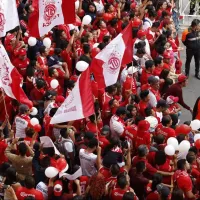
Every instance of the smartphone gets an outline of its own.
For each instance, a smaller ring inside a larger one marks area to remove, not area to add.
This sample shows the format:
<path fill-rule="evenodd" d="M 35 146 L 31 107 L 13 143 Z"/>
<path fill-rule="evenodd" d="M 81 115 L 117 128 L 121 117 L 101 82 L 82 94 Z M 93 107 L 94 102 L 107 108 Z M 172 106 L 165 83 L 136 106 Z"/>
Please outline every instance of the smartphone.
<path fill-rule="evenodd" d="M 3 189 L 7 189 L 9 186 L 10 185 L 5 185 L 4 183 L 3 188 Z"/>

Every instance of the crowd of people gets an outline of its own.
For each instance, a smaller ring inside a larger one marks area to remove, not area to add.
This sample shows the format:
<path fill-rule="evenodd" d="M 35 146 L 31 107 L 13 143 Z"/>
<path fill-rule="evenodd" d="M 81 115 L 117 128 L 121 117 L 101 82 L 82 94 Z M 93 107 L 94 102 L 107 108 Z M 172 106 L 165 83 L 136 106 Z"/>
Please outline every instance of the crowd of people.
<path fill-rule="evenodd" d="M 195 57 L 195 77 L 199 80 L 200 30 L 200 20 L 196 19 L 192 21 L 191 26 L 183 32 L 182 41 L 186 49 L 186 62 L 185 73 L 182 73 L 182 63 L 180 56 L 182 49 L 179 43 L 176 10 L 174 1 L 164 0 L 159 1 L 151 0 L 134 1 L 130 0 L 76 0 L 76 22 L 72 24 L 65 24 L 56 26 L 44 37 L 38 38 L 35 46 L 28 45 L 29 33 L 28 18 L 34 10 L 31 0 L 17 0 L 17 4 L 20 26 L 8 32 L 1 42 L 4 46 L 13 65 L 23 78 L 23 89 L 27 96 L 32 102 L 34 108 L 20 103 L 15 99 L 10 98 L 1 87 L 0 97 L 0 199 L 9 200 L 135 200 L 189 200 L 199 199 L 200 181 L 200 167 L 198 135 L 198 128 L 194 128 L 190 120 L 180 124 L 181 110 L 186 109 L 191 113 L 191 117 L 198 125 L 200 118 L 200 102 L 198 97 L 193 109 L 184 102 L 183 95 L 183 88 L 187 86 L 191 59 Z M 132 37 L 133 59 L 131 63 L 121 67 L 117 83 L 104 88 L 99 88 L 94 76 L 91 71 L 91 82 L 95 113 L 87 118 L 56 124 L 50 124 L 52 118 L 73 89 L 81 72 L 76 69 L 76 62 L 81 61 L 91 64 L 93 58 L 120 33 L 131 23 L 132 27 Z M 93 19 L 89 25 L 83 25 L 82 20 L 85 15 L 89 15 Z M 47 48 L 42 42 L 45 37 L 51 38 L 51 47 Z M 38 126 L 33 126 L 31 118 L 37 118 L 39 122 Z M 56 79 L 60 85 L 53 89 L 51 82 Z M 46 145 L 44 137 L 49 138 L 51 146 Z M 169 145 L 171 141 L 178 144 L 179 148 Z M 189 148 L 185 149 L 187 145 L 180 145 L 189 143 Z"/>

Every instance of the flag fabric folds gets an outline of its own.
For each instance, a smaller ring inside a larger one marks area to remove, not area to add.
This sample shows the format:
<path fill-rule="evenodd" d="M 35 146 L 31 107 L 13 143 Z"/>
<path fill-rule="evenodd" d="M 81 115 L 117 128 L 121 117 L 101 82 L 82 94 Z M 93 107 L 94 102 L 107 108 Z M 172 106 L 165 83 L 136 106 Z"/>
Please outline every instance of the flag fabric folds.
<path fill-rule="evenodd" d="M 121 66 L 129 63 L 132 62 L 133 57 L 132 36 L 132 27 L 130 23 L 121 33 L 117 36 L 100 52 L 96 55 L 91 64 L 91 71 L 92 71 L 100 89 L 101 89 L 116 83 L 118 78 Z"/>
<path fill-rule="evenodd" d="M 75 86 L 69 95 L 58 109 L 54 116 L 52 118 L 50 123 L 53 124 L 59 123 L 76 120 L 80 119 L 85 118 L 93 114 L 94 114 L 94 102 L 91 85 L 90 78 L 90 72 L 89 67 L 86 71 L 82 72 L 77 81 Z"/>
<path fill-rule="evenodd" d="M 48 33 L 54 26 L 64 24 L 70 24 L 75 22 L 75 4 L 74 0 L 34 0 L 33 2 L 34 12 L 30 15 L 29 19 L 29 23 L 30 33 L 29 31 L 30 36 L 37 37 L 35 38 L 41 37 Z"/>

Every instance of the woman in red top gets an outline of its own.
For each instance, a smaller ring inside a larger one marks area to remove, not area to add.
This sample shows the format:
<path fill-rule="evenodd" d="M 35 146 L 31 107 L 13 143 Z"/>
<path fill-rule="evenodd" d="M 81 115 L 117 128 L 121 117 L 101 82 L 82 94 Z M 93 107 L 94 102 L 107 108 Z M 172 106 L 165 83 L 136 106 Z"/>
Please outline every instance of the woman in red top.
<path fill-rule="evenodd" d="M 200 120 L 200 97 L 198 97 L 195 103 L 193 110 L 193 120 L 196 119 Z"/>

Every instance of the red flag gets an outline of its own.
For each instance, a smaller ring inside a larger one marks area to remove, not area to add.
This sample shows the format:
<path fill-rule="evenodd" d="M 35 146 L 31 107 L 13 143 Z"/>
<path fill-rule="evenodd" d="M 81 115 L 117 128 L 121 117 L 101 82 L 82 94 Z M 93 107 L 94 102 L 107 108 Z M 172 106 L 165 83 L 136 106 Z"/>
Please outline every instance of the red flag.
<path fill-rule="evenodd" d="M 48 33 L 54 26 L 64 24 L 70 24 L 75 22 L 75 4 L 74 0 L 34 0 L 33 2 L 34 12 L 30 15 L 29 20 L 29 22 L 30 36 L 37 37 L 41 37 Z"/>
<path fill-rule="evenodd" d="M 12 64 L 3 45 L 0 44 L 0 86 L 5 92 L 8 96 L 14 99 L 17 99 L 20 103 L 25 104 L 29 106 L 29 108 L 32 108 L 33 104 L 32 103 L 27 97 L 20 85 L 21 85 L 23 79 L 22 77 L 17 70 Z"/>
<path fill-rule="evenodd" d="M 53 124 L 65 122 L 80 119 L 85 118 L 93 114 L 94 114 L 94 102 L 91 85 L 90 78 L 90 72 L 89 68 L 81 74 L 78 79 L 75 86 L 69 95 L 65 100 L 61 106 L 59 108 L 56 113 L 51 120 L 50 124 Z"/>
<path fill-rule="evenodd" d="M 100 52 L 96 55 L 91 64 L 91 70 L 93 73 L 96 81 L 97 81 L 100 88 L 101 89 L 116 83 L 119 75 L 119 73 L 121 66 L 129 63 L 132 62 L 133 55 L 132 38 L 132 28 L 131 23 L 116 37 Z"/>

